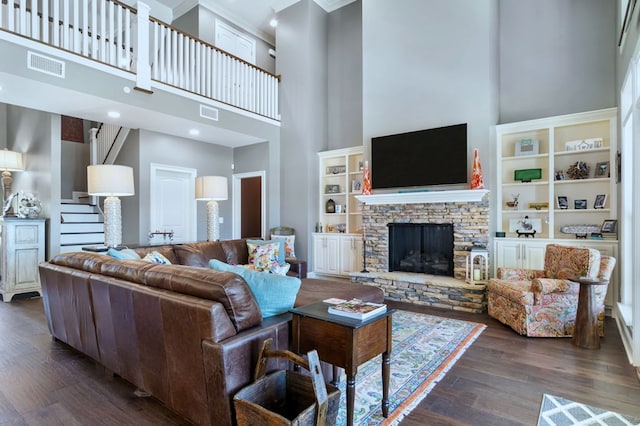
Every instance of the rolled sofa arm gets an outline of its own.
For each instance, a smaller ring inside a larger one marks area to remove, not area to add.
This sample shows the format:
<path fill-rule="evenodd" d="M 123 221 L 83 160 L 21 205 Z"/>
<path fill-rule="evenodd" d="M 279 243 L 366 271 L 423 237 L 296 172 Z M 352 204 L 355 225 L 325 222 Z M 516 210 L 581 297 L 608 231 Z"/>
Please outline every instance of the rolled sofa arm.
<path fill-rule="evenodd" d="M 511 281 L 515 280 L 519 281 L 524 280 L 530 281 L 536 278 L 544 277 L 544 271 L 542 270 L 526 269 L 522 268 L 500 267 L 497 270 L 497 278 L 503 280 Z"/>
<path fill-rule="evenodd" d="M 301 279 L 307 278 L 307 261 L 289 257 L 284 260 L 291 265 L 289 272 L 287 275 L 291 275 Z"/>

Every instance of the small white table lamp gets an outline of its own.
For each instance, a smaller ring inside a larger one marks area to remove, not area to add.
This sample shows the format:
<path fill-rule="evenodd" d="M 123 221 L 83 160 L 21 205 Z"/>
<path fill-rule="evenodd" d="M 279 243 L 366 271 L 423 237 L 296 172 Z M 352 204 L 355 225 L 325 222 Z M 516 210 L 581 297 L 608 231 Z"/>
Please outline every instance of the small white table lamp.
<path fill-rule="evenodd" d="M 227 178 L 222 176 L 202 176 L 196 178 L 195 196 L 197 200 L 208 200 L 207 206 L 207 237 L 208 241 L 218 241 L 220 237 L 218 201 L 228 200 Z"/>
<path fill-rule="evenodd" d="M 7 199 L 11 196 L 12 188 L 12 180 L 11 171 L 24 171 L 23 155 L 20 152 L 10 151 L 5 148 L 4 150 L 0 150 L 0 170 L 2 170 L 2 178 L 1 178 L 3 193 L 3 206 Z M 6 216 L 11 216 L 15 215 L 10 206 L 3 215 Z"/>
<path fill-rule="evenodd" d="M 104 225 L 105 245 L 108 247 L 118 247 L 122 242 L 121 202 L 118 196 L 130 196 L 135 194 L 134 187 L 133 170 L 131 167 L 118 165 L 92 165 L 87 167 L 88 191 L 89 195 L 96 196 L 106 196 L 104 203 Z"/>

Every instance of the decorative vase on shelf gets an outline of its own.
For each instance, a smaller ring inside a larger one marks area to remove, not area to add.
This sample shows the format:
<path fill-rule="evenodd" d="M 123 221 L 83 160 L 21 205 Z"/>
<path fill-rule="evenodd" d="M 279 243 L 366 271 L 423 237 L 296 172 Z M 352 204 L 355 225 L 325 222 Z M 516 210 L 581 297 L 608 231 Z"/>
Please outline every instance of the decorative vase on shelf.
<path fill-rule="evenodd" d="M 484 183 L 482 175 L 482 171 L 480 163 L 478 150 L 477 147 L 474 151 L 474 158 L 472 174 L 471 179 L 471 189 L 484 189 Z"/>
<path fill-rule="evenodd" d="M 369 168 L 368 161 L 365 161 L 364 166 L 363 174 L 362 189 L 362 195 L 371 195 L 372 191 L 371 182 L 370 172 Z"/>

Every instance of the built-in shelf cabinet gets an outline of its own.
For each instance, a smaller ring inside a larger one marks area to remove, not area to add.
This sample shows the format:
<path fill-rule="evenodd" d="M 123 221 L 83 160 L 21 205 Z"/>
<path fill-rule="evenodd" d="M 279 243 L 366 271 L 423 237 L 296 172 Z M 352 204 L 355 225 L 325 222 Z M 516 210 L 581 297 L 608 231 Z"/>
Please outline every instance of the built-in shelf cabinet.
<path fill-rule="evenodd" d="M 588 232 L 585 239 L 578 239 L 575 233 L 563 233 L 562 228 L 571 225 L 590 225 L 600 228 L 605 220 L 618 220 L 617 197 L 617 108 L 594 111 L 500 125 L 496 126 L 497 159 L 496 164 L 499 188 L 496 192 L 496 231 L 505 233 L 505 238 L 495 238 L 494 274 L 498 267 L 511 266 L 541 269 L 544 262 L 544 249 L 548 243 L 555 243 L 597 248 L 604 254 L 618 256 L 618 242 L 616 234 L 606 234 L 603 240 L 591 240 Z M 578 162 L 585 162 L 589 167 L 589 172 L 585 179 L 571 179 L 566 171 Z M 515 171 L 526 169 L 541 169 L 541 178 L 526 182 L 515 181 Z M 607 306 L 611 307 L 617 296 L 618 271 L 616 267 L 607 298 Z M 516 230 L 523 231 L 522 219 L 529 225 L 539 226 L 534 237 L 518 236 Z M 537 152 L 530 150 L 531 155 L 517 155 L 516 146 L 521 143 L 537 145 Z M 601 208 L 595 208 L 596 195 L 605 195 L 606 201 Z M 566 207 L 558 202 L 558 197 L 566 197 Z M 516 207 L 512 203 L 517 196 L 518 202 Z"/>
<path fill-rule="evenodd" d="M 4 302 L 10 302 L 14 295 L 33 292 L 41 294 L 41 289 L 39 275 L 39 263 L 44 261 L 45 255 L 45 219 L 23 219 L 15 217 L 0 218 L 0 292 Z"/>
<path fill-rule="evenodd" d="M 318 153 L 319 163 L 319 210 L 317 228 L 313 236 L 313 272 L 319 274 L 341 276 L 345 276 L 352 272 L 362 270 L 362 215 L 361 211 L 362 203 L 354 197 L 360 195 L 363 176 L 364 162 L 363 147 L 354 147 L 342 149 L 322 152 Z M 333 208 L 329 212 L 327 206 L 331 199 Z"/>

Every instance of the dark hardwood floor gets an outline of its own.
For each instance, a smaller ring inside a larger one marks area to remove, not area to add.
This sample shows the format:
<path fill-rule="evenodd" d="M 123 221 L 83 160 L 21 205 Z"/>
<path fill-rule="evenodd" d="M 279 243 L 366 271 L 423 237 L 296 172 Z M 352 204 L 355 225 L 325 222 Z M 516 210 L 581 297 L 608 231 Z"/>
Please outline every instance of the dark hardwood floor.
<path fill-rule="evenodd" d="M 486 315 L 470 314 L 390 302 L 394 308 L 434 314 L 488 324 L 487 328 L 422 402 L 403 420 L 402 425 L 535 425 L 543 392 L 548 393 L 627 414 L 640 417 L 640 386 L 633 368 L 629 365 L 614 321 L 608 320 L 601 350 L 575 348 L 569 339 L 524 338 Z M 0 425 L 155 425 L 188 423 L 152 398 L 136 398 L 132 385 L 112 375 L 87 357 L 52 339 L 48 331 L 40 298 L 16 299 L 11 303 L 0 303 Z"/>

